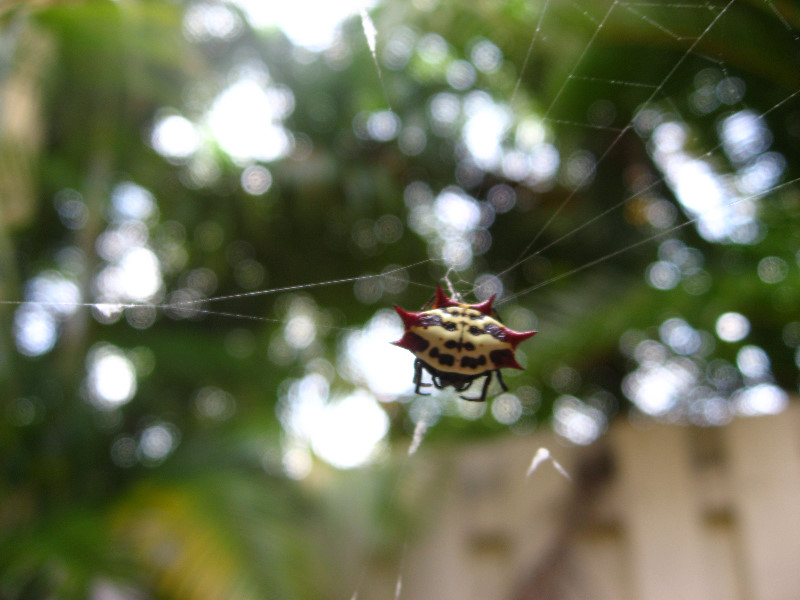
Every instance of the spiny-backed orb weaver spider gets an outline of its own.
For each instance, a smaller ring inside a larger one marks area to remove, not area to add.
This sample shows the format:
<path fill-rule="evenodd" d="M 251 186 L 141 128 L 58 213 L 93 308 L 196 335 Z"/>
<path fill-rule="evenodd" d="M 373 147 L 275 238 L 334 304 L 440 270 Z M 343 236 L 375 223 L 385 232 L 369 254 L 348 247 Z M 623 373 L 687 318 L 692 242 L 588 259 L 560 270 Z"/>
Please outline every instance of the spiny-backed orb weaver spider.
<path fill-rule="evenodd" d="M 401 339 L 393 343 L 412 352 L 416 356 L 414 379 L 415 393 L 422 395 L 421 388 L 432 384 L 422 382 L 422 370 L 427 371 L 431 376 L 433 385 L 439 390 L 451 385 L 457 392 L 463 392 L 478 378 L 485 377 L 481 395 L 476 398 L 459 396 L 465 400 L 481 402 L 485 401 L 493 372 L 504 391 L 508 389 L 502 378 L 500 368 L 522 368 L 515 359 L 515 348 L 523 341 L 533 336 L 537 331 L 520 332 L 509 329 L 494 318 L 492 306 L 495 296 L 477 304 L 466 304 L 449 298 L 438 285 L 432 308 L 419 312 L 408 312 L 398 306 L 394 307 L 402 319 L 405 331 Z"/>

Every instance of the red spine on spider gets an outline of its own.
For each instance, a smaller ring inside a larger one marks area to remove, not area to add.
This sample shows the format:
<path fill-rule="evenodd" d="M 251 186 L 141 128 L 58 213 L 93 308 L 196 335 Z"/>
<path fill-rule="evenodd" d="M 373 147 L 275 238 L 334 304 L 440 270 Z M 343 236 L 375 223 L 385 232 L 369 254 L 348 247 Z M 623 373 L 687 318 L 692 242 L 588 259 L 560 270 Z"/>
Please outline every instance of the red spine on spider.
<path fill-rule="evenodd" d="M 403 321 L 405 331 L 401 339 L 393 343 L 412 352 L 416 356 L 414 379 L 415 393 L 425 395 L 420 388 L 432 385 L 421 381 L 423 370 L 430 374 L 433 386 L 440 389 L 450 386 L 458 392 L 464 392 L 479 377 L 485 378 L 480 396 L 476 398 L 461 396 L 464 400 L 485 401 L 489 385 L 494 373 L 503 390 L 507 389 L 499 369 L 508 368 L 522 369 L 515 357 L 516 348 L 523 341 L 533 336 L 537 331 L 518 332 L 508 328 L 496 319 L 492 306 L 495 296 L 477 304 L 467 304 L 449 298 L 438 285 L 432 308 L 419 312 L 406 311 L 398 306 L 394 307 Z"/>

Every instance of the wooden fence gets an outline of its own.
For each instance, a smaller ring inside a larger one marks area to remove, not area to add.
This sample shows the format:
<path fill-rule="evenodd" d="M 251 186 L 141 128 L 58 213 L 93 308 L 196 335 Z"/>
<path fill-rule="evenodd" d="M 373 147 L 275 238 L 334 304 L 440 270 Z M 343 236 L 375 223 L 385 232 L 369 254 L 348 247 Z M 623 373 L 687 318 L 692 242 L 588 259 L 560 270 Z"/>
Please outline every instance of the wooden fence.
<path fill-rule="evenodd" d="M 788 411 L 776 416 L 739 419 L 720 429 L 617 422 L 601 442 L 587 449 L 567 446 L 551 435 L 515 438 L 472 446 L 446 459 L 441 448 L 424 447 L 416 457 L 421 472 L 435 473 L 424 524 L 410 539 L 401 565 L 386 565 L 358 597 L 414 600 L 529 600 L 538 599 L 635 600 L 800 600 L 800 404 L 794 403 Z M 525 477 L 532 458 L 539 447 L 547 447 L 572 475 L 571 482 L 546 463 Z"/>

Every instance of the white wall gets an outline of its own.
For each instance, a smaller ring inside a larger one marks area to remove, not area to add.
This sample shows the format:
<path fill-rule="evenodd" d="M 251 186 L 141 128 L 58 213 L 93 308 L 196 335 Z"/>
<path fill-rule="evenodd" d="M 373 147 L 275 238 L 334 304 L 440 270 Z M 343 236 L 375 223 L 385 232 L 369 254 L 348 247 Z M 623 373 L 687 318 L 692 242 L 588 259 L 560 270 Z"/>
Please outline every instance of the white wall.
<path fill-rule="evenodd" d="M 602 441 L 587 449 L 568 446 L 546 433 L 448 449 L 425 444 L 408 468 L 429 474 L 424 527 L 410 537 L 402 563 L 387 564 L 359 598 L 393 598 L 398 576 L 402 579 L 403 600 L 528 600 L 550 598 L 613 600 L 800 600 L 800 406 L 795 402 L 787 412 L 771 417 L 742 418 L 725 427 L 714 429 L 617 422 Z M 546 463 L 528 478 L 525 473 L 539 447 L 546 447 L 572 473 L 573 481 L 565 479 Z"/>

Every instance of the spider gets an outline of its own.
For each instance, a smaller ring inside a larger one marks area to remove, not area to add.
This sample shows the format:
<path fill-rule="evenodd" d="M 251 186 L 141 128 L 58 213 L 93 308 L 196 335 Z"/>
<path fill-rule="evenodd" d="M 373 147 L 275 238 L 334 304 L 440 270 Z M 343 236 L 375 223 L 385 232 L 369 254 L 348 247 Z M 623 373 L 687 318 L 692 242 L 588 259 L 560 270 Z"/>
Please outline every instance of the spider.
<path fill-rule="evenodd" d="M 484 402 L 494 373 L 503 390 L 508 391 L 499 369 L 506 368 L 522 368 L 515 359 L 515 351 L 518 344 L 534 335 L 536 331 L 518 332 L 507 328 L 494 318 L 492 306 L 495 296 L 481 303 L 469 305 L 449 298 L 438 285 L 432 308 L 419 312 L 408 312 L 398 306 L 394 307 L 402 319 L 405 331 L 401 339 L 393 343 L 412 352 L 415 356 L 414 373 L 415 394 L 426 395 L 420 388 L 432 386 L 441 389 L 451 386 L 459 393 L 467 390 L 475 380 L 484 377 L 483 387 L 479 397 L 460 396 L 463 400 Z M 431 375 L 432 384 L 422 382 L 423 369 Z"/>

